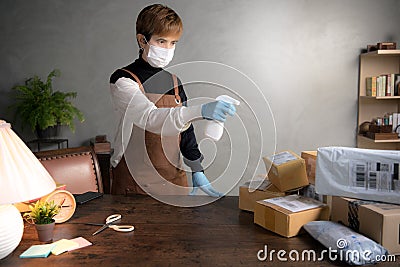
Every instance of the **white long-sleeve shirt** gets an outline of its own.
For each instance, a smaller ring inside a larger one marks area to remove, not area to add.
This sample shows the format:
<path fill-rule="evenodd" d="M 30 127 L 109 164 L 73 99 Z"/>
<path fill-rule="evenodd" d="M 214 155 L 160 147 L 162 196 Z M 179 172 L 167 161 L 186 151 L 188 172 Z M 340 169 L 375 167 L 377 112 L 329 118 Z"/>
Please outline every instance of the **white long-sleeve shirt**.
<path fill-rule="evenodd" d="M 158 134 L 167 135 L 175 135 L 184 130 L 186 125 L 193 120 L 202 118 L 201 111 L 201 106 L 166 108 L 157 108 L 141 91 L 138 84 L 131 79 L 122 77 L 118 79 L 114 84 L 110 84 L 111 95 L 114 107 L 114 111 L 117 117 L 117 127 L 114 139 L 114 152 L 111 159 L 112 166 L 116 167 L 124 154 L 124 150 L 129 142 L 132 131 L 133 125 Z"/>

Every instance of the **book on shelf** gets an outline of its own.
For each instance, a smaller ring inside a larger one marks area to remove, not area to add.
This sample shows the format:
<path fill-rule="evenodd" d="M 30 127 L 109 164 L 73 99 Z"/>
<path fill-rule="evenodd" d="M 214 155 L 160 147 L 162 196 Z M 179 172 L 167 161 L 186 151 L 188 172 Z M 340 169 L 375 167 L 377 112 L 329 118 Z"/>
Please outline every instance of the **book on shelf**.
<path fill-rule="evenodd" d="M 386 80 L 385 76 L 382 75 L 377 77 L 377 96 L 381 96 L 380 97 L 387 95 L 386 94 L 385 90 L 386 91 L 384 87 L 385 87 Z"/>
<path fill-rule="evenodd" d="M 396 96 L 396 95 L 394 91 L 394 82 L 395 74 L 393 73 L 388 75 L 390 76 L 389 80 L 390 78 L 390 86 L 391 96 Z"/>
<path fill-rule="evenodd" d="M 393 96 L 399 96 L 400 92 L 399 87 L 400 89 L 400 74 L 391 73 L 389 74 L 383 74 L 376 76 L 366 77 L 366 96 L 376 97 Z"/>
<path fill-rule="evenodd" d="M 380 50 L 395 50 L 396 48 L 396 42 L 378 42 L 376 46 L 377 49 Z"/>
<path fill-rule="evenodd" d="M 391 74 L 387 74 L 389 75 L 385 75 L 386 80 L 385 83 L 386 81 L 385 85 L 386 91 L 386 96 L 393 96 L 392 92 L 391 91 L 391 84 L 390 77 L 391 79 Z"/>
<path fill-rule="evenodd" d="M 376 85 L 377 84 L 376 81 L 377 77 L 375 76 L 371 77 L 367 77 L 366 80 L 366 96 L 369 96 L 376 97 L 377 90 Z"/>
<path fill-rule="evenodd" d="M 381 77 L 381 96 L 390 96 L 387 90 L 387 75 L 383 75 L 379 76 Z"/>
<path fill-rule="evenodd" d="M 395 132 L 396 130 L 397 125 L 400 123 L 399 118 L 399 113 L 393 113 L 392 116 L 393 114 L 392 127 L 392 131 Z"/>
<path fill-rule="evenodd" d="M 394 95 L 399 95 L 400 93 L 400 74 L 394 74 L 394 79 L 393 83 L 394 87 Z"/>

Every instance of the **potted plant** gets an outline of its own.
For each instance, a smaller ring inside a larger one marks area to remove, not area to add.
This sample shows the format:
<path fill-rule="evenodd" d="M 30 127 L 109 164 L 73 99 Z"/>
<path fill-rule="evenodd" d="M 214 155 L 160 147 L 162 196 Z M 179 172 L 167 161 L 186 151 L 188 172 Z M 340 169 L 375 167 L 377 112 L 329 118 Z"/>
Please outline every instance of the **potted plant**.
<path fill-rule="evenodd" d="M 61 207 L 53 202 L 55 201 L 47 202 L 38 200 L 35 204 L 30 206 L 31 211 L 23 214 L 24 219 L 31 223 L 35 224 L 36 229 L 38 234 L 39 241 L 45 242 L 49 241 L 53 239 L 53 231 L 55 224 L 54 216 L 56 216 L 60 211 Z"/>
<path fill-rule="evenodd" d="M 81 111 L 74 106 L 70 100 L 71 98 L 75 98 L 78 94 L 75 92 L 68 92 L 54 91 L 52 86 L 53 78 L 60 75 L 60 71 L 57 68 L 48 74 L 46 81 L 43 81 L 36 75 L 26 80 L 24 85 L 19 85 L 12 87 L 16 92 L 16 103 L 11 106 L 16 109 L 16 116 L 20 118 L 23 126 L 25 124 L 29 125 L 33 132 L 35 130 L 39 138 L 46 138 L 53 137 L 57 134 L 57 130 L 54 136 L 43 135 L 42 131 L 48 131 L 51 129 L 57 129 L 61 125 L 67 125 L 73 133 L 75 130 L 74 118 L 78 118 L 80 122 L 84 122 L 84 117 Z"/>

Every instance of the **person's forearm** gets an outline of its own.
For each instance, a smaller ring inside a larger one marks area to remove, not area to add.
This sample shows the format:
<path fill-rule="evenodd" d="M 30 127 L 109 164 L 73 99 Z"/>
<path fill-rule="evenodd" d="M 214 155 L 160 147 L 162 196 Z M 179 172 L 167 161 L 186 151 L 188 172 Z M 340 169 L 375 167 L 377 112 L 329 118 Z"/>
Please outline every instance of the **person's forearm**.
<path fill-rule="evenodd" d="M 201 163 L 203 159 L 204 158 L 199 149 L 198 146 L 194 130 L 194 126 L 191 124 L 189 128 L 185 131 L 181 133 L 180 145 L 180 149 L 183 157 L 184 162 L 191 170 L 193 172 L 203 171 L 203 168 Z"/>
<path fill-rule="evenodd" d="M 114 103 L 117 108 L 125 111 L 125 123 L 130 122 L 139 127 L 158 134 L 167 135 L 175 135 L 181 131 L 187 123 L 196 119 L 202 118 L 201 113 L 201 106 L 166 108 L 157 108 L 142 92 L 139 88 L 138 84 L 130 79 L 126 78 L 119 78 L 116 83 L 110 85 Z"/>

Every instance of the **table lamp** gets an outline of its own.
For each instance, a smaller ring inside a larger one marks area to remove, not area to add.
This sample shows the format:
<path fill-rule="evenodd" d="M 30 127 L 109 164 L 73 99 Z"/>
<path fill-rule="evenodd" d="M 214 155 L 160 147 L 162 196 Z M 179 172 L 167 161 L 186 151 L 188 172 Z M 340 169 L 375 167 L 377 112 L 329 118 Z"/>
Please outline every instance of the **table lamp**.
<path fill-rule="evenodd" d="M 2 259 L 11 253 L 18 245 L 22 238 L 24 226 L 20 212 L 11 204 L 39 198 L 53 191 L 56 187 L 54 180 L 35 156 L 25 144 L 13 131 L 10 124 L 0 119 L 0 259 Z"/>

